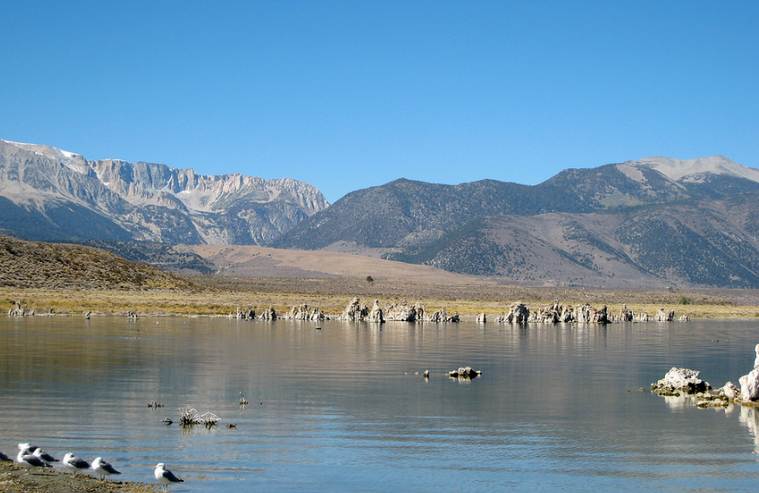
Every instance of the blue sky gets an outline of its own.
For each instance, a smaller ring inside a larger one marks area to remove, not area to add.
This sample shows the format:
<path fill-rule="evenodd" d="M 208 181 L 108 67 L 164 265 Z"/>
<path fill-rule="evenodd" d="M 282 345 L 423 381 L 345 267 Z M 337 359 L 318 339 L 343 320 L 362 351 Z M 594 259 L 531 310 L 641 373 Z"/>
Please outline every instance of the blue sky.
<path fill-rule="evenodd" d="M 653 155 L 688 157 L 721 153 L 750 166 L 759 166 L 759 1 L 576 1 L 307 1 L 251 2 L 159 1 L 101 2 L 4 2 L 0 14 L 0 138 L 56 145 L 95 158 L 115 157 L 193 167 L 209 175 L 236 171 L 267 177 L 292 176 L 318 185 L 332 201 L 353 189 L 379 184 L 401 177 L 451 183 L 490 178 L 536 184 L 565 167 L 584 167 Z"/>

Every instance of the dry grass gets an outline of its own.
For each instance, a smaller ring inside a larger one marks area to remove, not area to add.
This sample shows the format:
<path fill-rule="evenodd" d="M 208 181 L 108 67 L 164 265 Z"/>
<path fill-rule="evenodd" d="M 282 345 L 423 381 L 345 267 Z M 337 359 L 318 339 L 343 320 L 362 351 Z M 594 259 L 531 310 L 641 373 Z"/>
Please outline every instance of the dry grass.
<path fill-rule="evenodd" d="M 213 285 L 197 290 L 106 290 L 18 288 L 0 288 L 0 309 L 7 311 L 13 300 L 20 300 L 28 307 L 42 313 L 52 310 L 60 314 L 81 314 L 84 310 L 102 314 L 122 314 L 128 311 L 135 311 L 142 315 L 224 315 L 234 312 L 237 308 L 274 306 L 277 311 L 285 311 L 294 305 L 306 303 L 333 314 L 340 313 L 354 295 L 359 295 L 367 304 L 378 298 L 383 305 L 403 300 L 411 302 L 420 301 L 430 310 L 446 309 L 470 317 L 482 312 L 492 315 L 503 313 L 506 307 L 517 301 L 526 302 L 531 308 L 549 304 L 559 298 L 563 304 L 608 304 L 612 313 L 617 313 L 624 303 L 636 312 L 643 311 L 653 315 L 661 307 L 675 310 L 678 314 L 687 313 L 694 318 L 759 318 L 758 304 L 738 303 L 747 295 L 739 293 L 732 299 L 726 295 L 691 294 L 692 302 L 686 306 L 678 303 L 679 295 L 666 292 L 624 292 L 505 288 L 494 292 L 487 290 L 480 291 L 454 286 L 441 287 L 409 284 L 385 290 L 381 285 L 367 286 L 359 290 L 348 281 L 344 286 L 334 280 L 326 285 L 324 280 L 282 280 L 266 279 L 242 285 L 239 281 L 231 283 L 214 279 Z"/>
<path fill-rule="evenodd" d="M 149 265 L 127 261 L 108 252 L 85 246 L 23 241 L 7 237 L 0 236 L 0 286 L 50 288 L 127 289 L 189 289 L 193 286 L 188 280 L 160 270 Z"/>

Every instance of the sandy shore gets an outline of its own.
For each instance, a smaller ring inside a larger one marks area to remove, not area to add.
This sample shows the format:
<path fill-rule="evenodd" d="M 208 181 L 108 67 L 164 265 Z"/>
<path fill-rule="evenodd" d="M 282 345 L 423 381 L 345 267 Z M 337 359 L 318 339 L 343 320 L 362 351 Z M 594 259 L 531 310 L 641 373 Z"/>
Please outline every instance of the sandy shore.
<path fill-rule="evenodd" d="M 10 462 L 0 462 L 0 493 L 40 493 L 44 492 L 69 493 L 101 492 L 106 493 L 152 493 L 160 490 L 151 485 L 130 482 L 102 481 L 90 476 L 82 475 L 76 475 L 51 469 L 34 468 L 29 469 Z"/>

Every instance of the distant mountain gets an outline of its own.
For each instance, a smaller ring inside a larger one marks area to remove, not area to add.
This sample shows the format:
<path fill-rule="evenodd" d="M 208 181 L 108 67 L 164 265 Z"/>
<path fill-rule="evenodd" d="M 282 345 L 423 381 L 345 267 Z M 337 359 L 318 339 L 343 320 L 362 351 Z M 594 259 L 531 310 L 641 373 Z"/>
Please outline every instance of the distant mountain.
<path fill-rule="evenodd" d="M 535 187 L 489 180 L 457 185 L 441 185 L 400 179 L 384 185 L 350 193 L 326 209 L 306 219 L 276 241 L 275 246 L 316 249 L 348 244 L 357 248 L 383 249 L 387 258 L 434 266 L 455 272 L 498 276 L 535 283 L 620 286 L 682 284 L 759 288 L 759 171 L 720 157 L 680 160 L 656 157 L 586 169 L 567 169 Z"/>
<path fill-rule="evenodd" d="M 27 239 L 83 242 L 92 240 L 124 242 L 134 240 L 170 243 L 251 244 L 268 244 L 309 216 L 327 207 L 327 202 L 315 187 L 289 178 L 268 180 L 236 174 L 219 176 L 198 175 L 191 169 L 179 169 L 160 164 L 140 162 L 134 163 L 116 159 L 88 160 L 78 154 L 42 145 L 20 143 L 0 140 L 0 231 Z"/>

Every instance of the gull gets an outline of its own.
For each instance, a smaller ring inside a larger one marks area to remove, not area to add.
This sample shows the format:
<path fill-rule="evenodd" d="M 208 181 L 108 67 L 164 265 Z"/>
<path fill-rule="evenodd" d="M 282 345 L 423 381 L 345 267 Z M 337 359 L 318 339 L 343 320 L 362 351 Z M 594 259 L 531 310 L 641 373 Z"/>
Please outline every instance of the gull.
<path fill-rule="evenodd" d="M 56 459 L 52 456 L 51 455 L 46 453 L 43 449 L 39 448 L 36 448 L 33 452 L 34 456 L 43 460 L 46 462 L 58 462 L 58 459 Z"/>
<path fill-rule="evenodd" d="M 69 452 L 64 455 L 62 462 L 62 464 L 68 468 L 72 469 L 76 472 L 80 470 L 88 469 L 92 466 L 88 462 L 80 458 L 76 457 L 73 453 Z"/>
<path fill-rule="evenodd" d="M 0 461 L 11 461 L 11 459 L 6 455 L 1 452 L 0 453 Z"/>
<path fill-rule="evenodd" d="M 48 463 L 41 459 L 33 455 L 29 454 L 24 450 L 20 450 L 17 456 L 16 460 L 19 464 L 30 467 L 52 467 Z"/>
<path fill-rule="evenodd" d="M 249 403 L 245 396 L 243 392 L 240 392 L 240 397 L 239 404 L 242 406 L 244 406 L 248 404 Z"/>
<path fill-rule="evenodd" d="M 17 445 L 19 450 L 30 454 L 34 452 L 34 451 L 39 447 L 30 445 L 30 443 L 26 442 L 22 442 Z"/>
<path fill-rule="evenodd" d="M 154 470 L 154 476 L 156 480 L 165 485 L 172 483 L 176 483 L 183 482 L 183 480 L 179 478 L 170 471 L 171 470 L 165 469 L 165 463 L 158 463 Z"/>
<path fill-rule="evenodd" d="M 91 468 L 100 478 L 102 480 L 108 475 L 117 475 L 121 473 L 115 469 L 112 465 L 104 460 L 100 457 L 98 457 L 91 463 Z"/>

